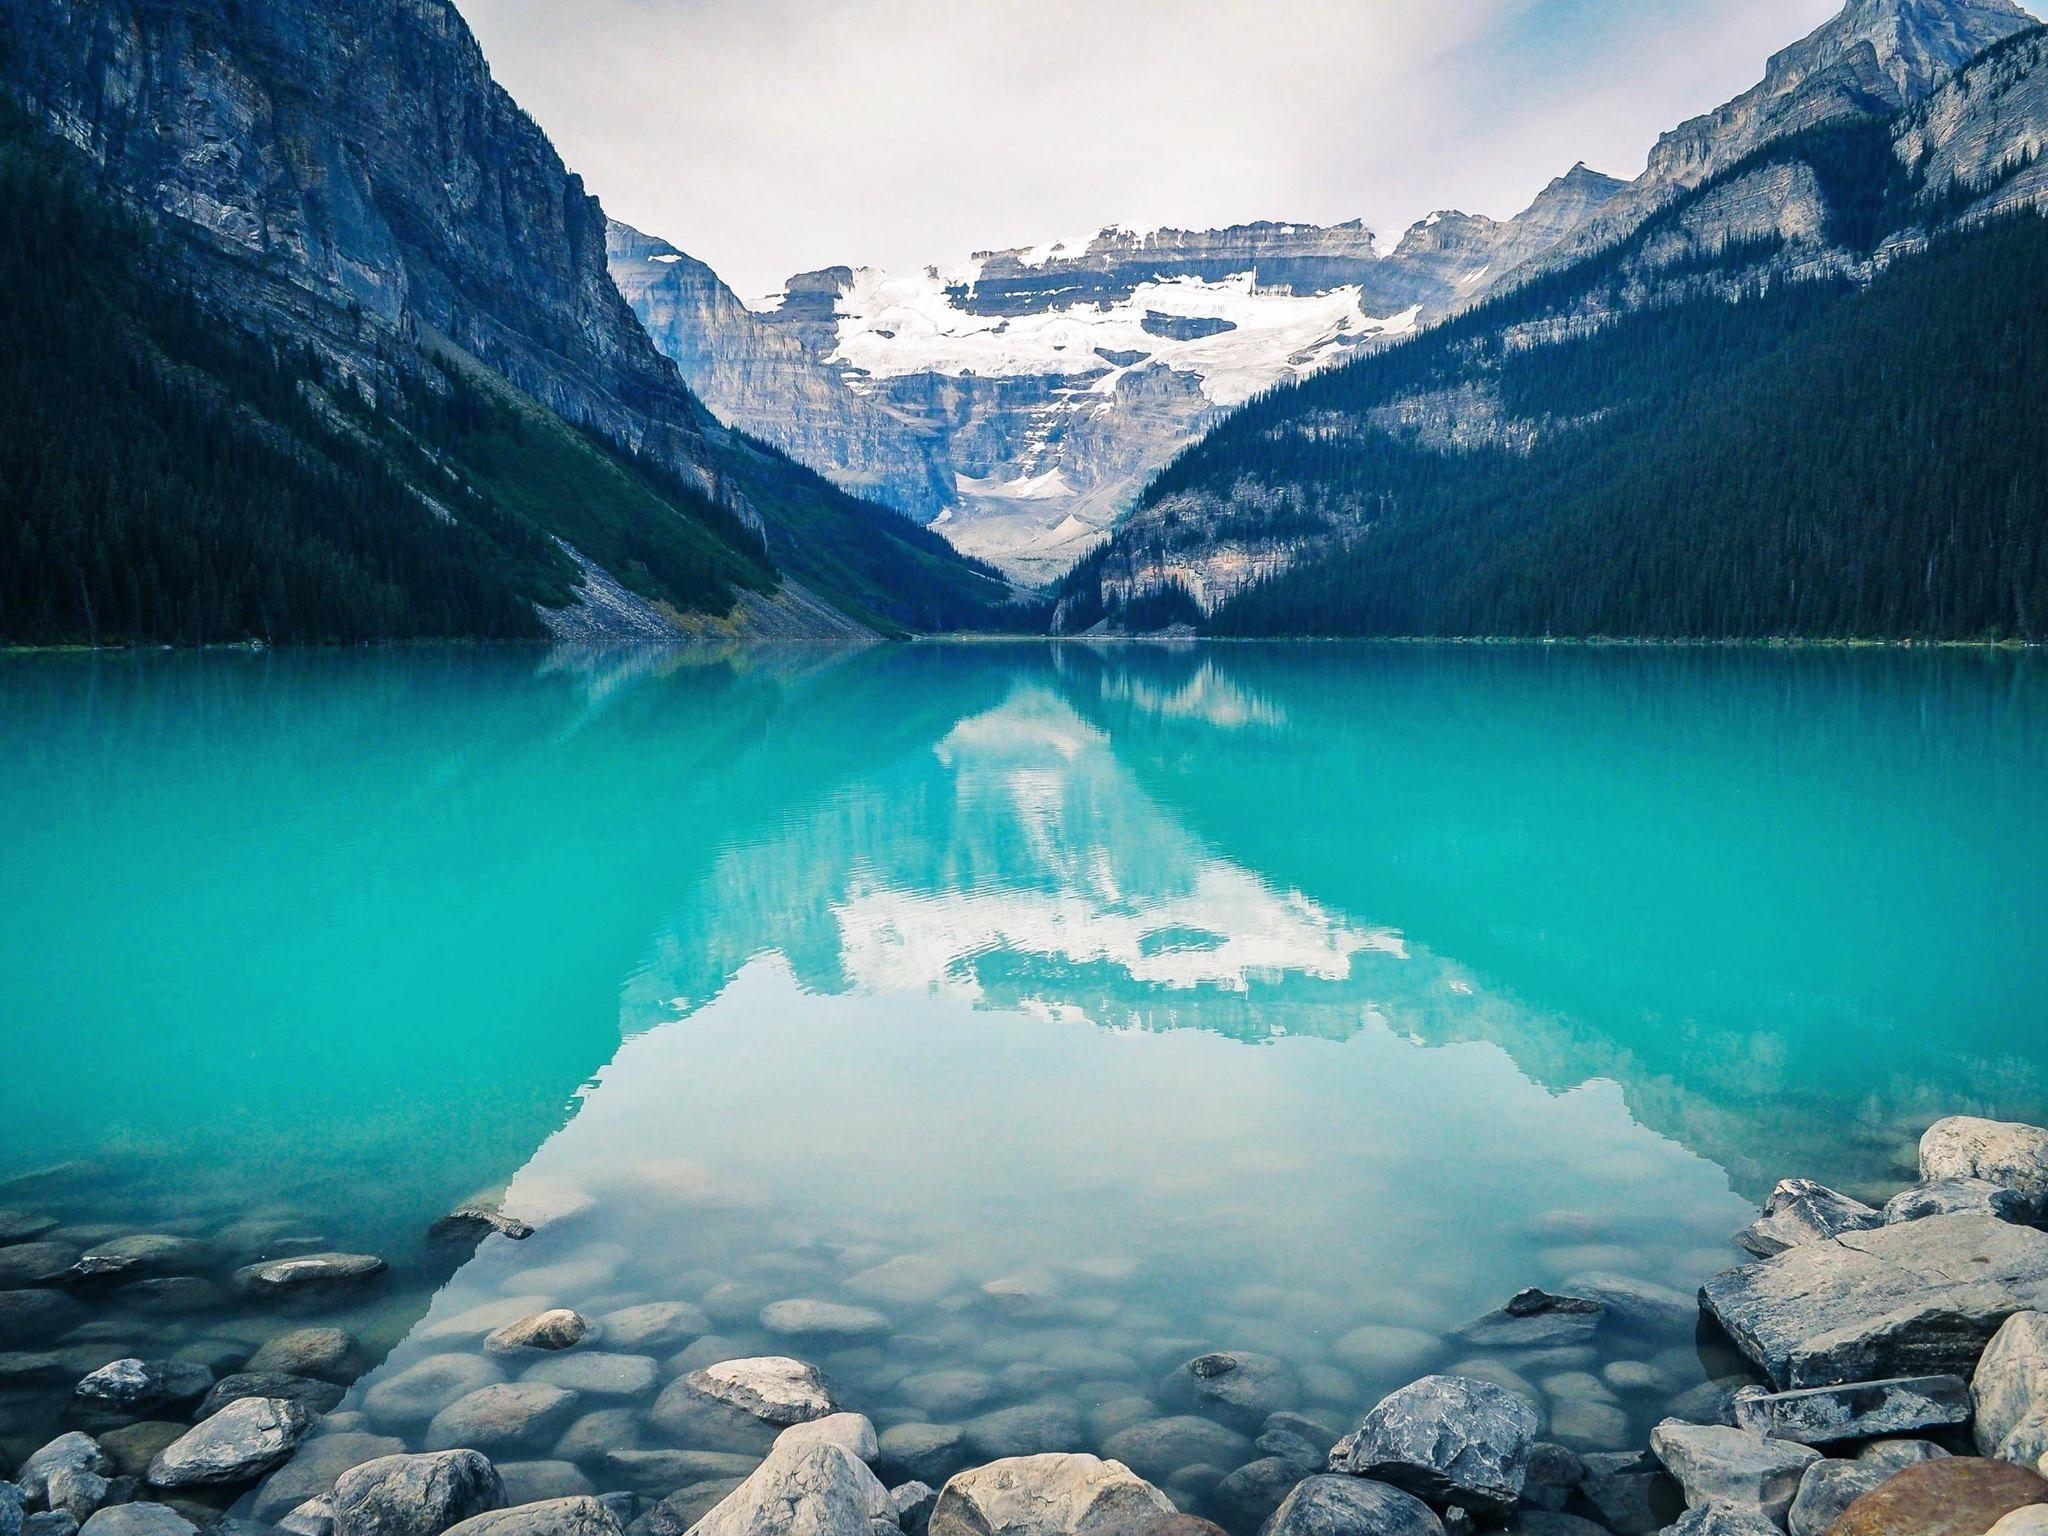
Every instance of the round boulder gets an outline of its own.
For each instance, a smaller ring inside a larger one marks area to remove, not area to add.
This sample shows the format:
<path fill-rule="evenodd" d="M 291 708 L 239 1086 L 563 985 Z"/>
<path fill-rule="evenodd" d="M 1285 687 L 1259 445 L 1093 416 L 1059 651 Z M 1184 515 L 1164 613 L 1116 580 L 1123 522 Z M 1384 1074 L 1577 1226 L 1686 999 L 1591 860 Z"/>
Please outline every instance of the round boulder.
<path fill-rule="evenodd" d="M 528 1350 L 553 1351 L 568 1349 L 582 1342 L 590 1331 L 588 1321 L 572 1309 L 555 1308 L 528 1315 L 493 1331 L 484 1339 L 487 1352 L 500 1355 L 521 1353 Z"/>
<path fill-rule="evenodd" d="M 1444 1536 L 1444 1526 L 1430 1507 L 1411 1494 L 1380 1482 L 1342 1475 L 1321 1475 L 1304 1480 L 1285 1498 L 1264 1528 L 1263 1536 Z"/>
<path fill-rule="evenodd" d="M 1210 1415 L 1248 1433 L 1256 1431 L 1270 1415 L 1297 1405 L 1301 1388 L 1293 1371 L 1283 1361 L 1268 1355 L 1235 1351 L 1206 1354 L 1185 1362 L 1167 1379 L 1166 1401 Z"/>
<path fill-rule="evenodd" d="M 502 1482 L 490 1460 L 474 1450 L 464 1449 L 417 1455 L 391 1455 L 368 1461 L 343 1473 L 333 1487 L 334 1536 L 436 1536 L 464 1520 L 501 1506 L 504 1496 Z"/>
<path fill-rule="evenodd" d="M 1430 1501 L 1484 1511 L 1511 1509 L 1520 1498 L 1540 1418 L 1535 1409 L 1520 1397 L 1493 1383 L 1467 1378 L 1430 1376 L 1386 1397 L 1370 1412 L 1359 1430 L 1331 1451 L 1330 1470 L 1384 1482 Z"/>
<path fill-rule="evenodd" d="M 312 1423 L 312 1415 L 299 1403 L 289 1398 L 242 1397 L 228 1403 L 158 1454 L 149 1465 L 144 1480 L 158 1488 L 251 1483 L 287 1460 Z"/>
<path fill-rule="evenodd" d="M 574 1418 L 581 1398 L 577 1392 L 542 1382 L 523 1381 L 485 1386 L 456 1400 L 434 1416 L 426 1432 L 426 1447 L 431 1450 L 467 1448 L 510 1458 L 544 1455 Z"/>
<path fill-rule="evenodd" d="M 998 1461 L 954 1476 L 941 1491 L 930 1518 L 927 1536 L 985 1536 L 994 1531 L 1010 1536 L 1122 1536 L 1143 1521 L 1177 1513 L 1168 1497 L 1123 1465 L 1088 1455 L 1052 1453 Z"/>

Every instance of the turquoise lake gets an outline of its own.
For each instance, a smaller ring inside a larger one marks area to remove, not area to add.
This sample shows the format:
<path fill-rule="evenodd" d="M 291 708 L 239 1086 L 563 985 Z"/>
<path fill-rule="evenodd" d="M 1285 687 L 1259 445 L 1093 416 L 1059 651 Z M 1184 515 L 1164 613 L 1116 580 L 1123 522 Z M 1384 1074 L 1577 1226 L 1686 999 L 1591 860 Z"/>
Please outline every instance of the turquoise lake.
<path fill-rule="evenodd" d="M 1256 1350 L 1285 1362 L 1296 1407 L 1341 1423 L 1425 1369 L 1472 1364 L 1530 1385 L 1560 1437 L 1586 1448 L 1635 1444 L 1677 1397 L 1732 1368 L 1714 1340 L 1648 1325 L 1620 1352 L 1518 1359 L 1456 1335 L 1522 1287 L 1617 1274 L 1683 1294 L 1738 1257 L 1729 1240 L 1778 1177 L 1811 1176 L 1872 1197 L 1909 1183 L 1917 1132 L 1939 1114 L 2048 1115 L 2048 663 L 2015 654 L 1734 650 L 922 645 L 839 652 L 557 654 L 513 649 L 0 658 L 0 1031 L 8 1088 L 0 1208 L 46 1214 L 72 1249 L 137 1230 L 205 1237 L 220 1288 L 91 1297 L 57 1334 L 0 1340 L 61 1361 L 0 1378 L 0 1463 L 48 1439 L 75 1375 L 126 1353 L 233 1363 L 300 1316 L 255 1315 L 224 1286 L 235 1265 L 319 1246 L 386 1256 L 389 1282 L 325 1313 L 361 1335 L 374 1361 L 336 1423 L 420 1444 L 417 1410 L 380 1412 L 376 1389 L 427 1357 L 477 1354 L 485 1330 L 544 1303 L 600 1314 L 650 1301 L 689 1302 L 705 1319 L 582 1384 L 583 1409 L 616 1417 L 525 1458 L 604 1490 L 667 1493 L 622 1447 L 753 1455 L 748 1437 L 649 1419 L 648 1404 L 677 1373 L 732 1355 L 798 1354 L 884 1430 L 931 1424 L 929 1473 L 1022 1449 L 1100 1449 L 1163 1413 L 1162 1377 L 1206 1349 Z M 1142 1467 L 1187 1506 L 1252 1529 L 1257 1510 L 1216 1483 L 1251 1446 L 1220 1440 L 1199 1463 Z M 423 1232 L 456 1203 L 495 1190 L 541 1230 L 450 1255 Z M 776 1331 L 761 1309 L 793 1298 L 879 1313 L 838 1333 Z"/>

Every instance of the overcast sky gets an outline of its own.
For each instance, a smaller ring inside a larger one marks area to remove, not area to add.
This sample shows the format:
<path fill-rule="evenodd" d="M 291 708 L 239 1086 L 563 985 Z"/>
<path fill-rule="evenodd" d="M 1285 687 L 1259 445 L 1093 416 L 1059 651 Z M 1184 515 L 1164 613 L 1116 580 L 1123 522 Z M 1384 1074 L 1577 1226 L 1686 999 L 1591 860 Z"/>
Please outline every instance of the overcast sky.
<path fill-rule="evenodd" d="M 1634 176 L 1659 131 L 1754 84 L 1768 55 L 1835 13 L 1841 0 L 456 0 L 480 36 L 494 70 L 616 216 L 706 259 L 749 299 L 777 290 L 789 274 L 835 264 L 913 267 L 1085 233 L 1111 223 L 1202 228 L 1261 218 L 1332 222 L 1360 216 L 1387 236 L 1440 207 L 1509 216 L 1580 158 L 1616 175 Z"/>

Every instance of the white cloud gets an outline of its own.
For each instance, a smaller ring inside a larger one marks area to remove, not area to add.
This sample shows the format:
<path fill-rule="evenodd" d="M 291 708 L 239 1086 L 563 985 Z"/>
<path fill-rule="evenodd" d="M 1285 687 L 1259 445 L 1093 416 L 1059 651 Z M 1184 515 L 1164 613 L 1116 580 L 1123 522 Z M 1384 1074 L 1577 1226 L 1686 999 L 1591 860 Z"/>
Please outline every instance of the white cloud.
<path fill-rule="evenodd" d="M 771 292 L 790 272 L 839 263 L 905 268 L 1119 223 L 1200 227 L 1262 217 L 1332 221 L 1361 216 L 1390 233 L 1439 206 L 1508 215 L 1576 159 L 1632 175 L 1658 131 L 1739 91 L 1760 76 L 1765 56 L 1833 13 L 1834 0 L 1178 0 L 456 0 L 482 38 L 495 70 L 614 213 L 707 259 L 747 295 Z"/>

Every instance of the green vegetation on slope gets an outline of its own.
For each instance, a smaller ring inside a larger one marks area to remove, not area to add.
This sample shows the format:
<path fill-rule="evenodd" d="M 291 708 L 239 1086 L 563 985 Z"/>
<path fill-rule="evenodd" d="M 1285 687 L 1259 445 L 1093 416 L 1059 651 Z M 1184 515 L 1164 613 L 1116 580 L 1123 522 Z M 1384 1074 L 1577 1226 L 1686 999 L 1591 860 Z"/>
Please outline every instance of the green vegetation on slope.
<path fill-rule="evenodd" d="M 1631 316 L 1579 341 L 1495 357 L 1503 400 L 1581 419 L 1522 454 L 1505 448 L 1446 455 L 1379 433 L 1266 432 L 1219 446 L 1206 471 L 1308 483 L 1329 498 L 1377 498 L 1377 513 L 1357 537 L 1228 603 L 1211 621 L 1224 634 L 2030 638 L 2048 636 L 2048 313 L 2039 301 L 2039 273 L 2048 270 L 2048 222 L 2031 216 L 1954 237 L 1894 265 L 1867 290 L 1839 281 L 1781 283 L 1732 303 L 1709 297 Z M 1426 344 L 1401 361 L 1404 370 L 1448 360 L 1443 343 Z M 1334 385 L 1358 393 L 1372 382 L 1369 365 Z"/>

